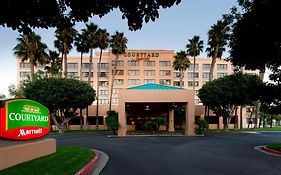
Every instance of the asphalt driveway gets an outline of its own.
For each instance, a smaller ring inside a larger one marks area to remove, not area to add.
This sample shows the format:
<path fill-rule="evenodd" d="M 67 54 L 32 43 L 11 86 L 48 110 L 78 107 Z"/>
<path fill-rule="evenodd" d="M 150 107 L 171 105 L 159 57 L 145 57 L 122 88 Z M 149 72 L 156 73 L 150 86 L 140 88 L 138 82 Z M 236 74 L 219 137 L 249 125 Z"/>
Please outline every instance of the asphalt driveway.
<path fill-rule="evenodd" d="M 109 155 L 109 160 L 105 168 L 101 174 L 104 175 L 177 175 L 250 175 L 281 175 L 281 157 L 274 156 L 259 152 L 253 148 L 258 145 L 263 145 L 268 143 L 281 142 L 281 134 L 265 134 L 225 133 L 212 133 L 202 137 L 188 137 L 184 136 L 168 137 L 137 137 L 109 138 L 105 136 L 98 136 L 94 134 L 76 135 L 52 136 L 56 138 L 59 146 L 82 146 L 101 150 Z"/>

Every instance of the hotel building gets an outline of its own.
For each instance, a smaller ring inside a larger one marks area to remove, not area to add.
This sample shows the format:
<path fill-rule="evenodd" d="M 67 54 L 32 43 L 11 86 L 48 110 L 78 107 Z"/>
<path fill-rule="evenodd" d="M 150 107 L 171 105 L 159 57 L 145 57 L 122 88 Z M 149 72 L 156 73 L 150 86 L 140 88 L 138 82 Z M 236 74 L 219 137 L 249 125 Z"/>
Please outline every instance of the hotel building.
<path fill-rule="evenodd" d="M 166 86 L 179 87 L 180 83 L 180 75 L 179 71 L 174 70 L 172 66 L 174 59 L 175 52 L 172 50 L 127 50 L 125 54 L 119 56 L 118 62 L 115 62 L 115 56 L 110 52 L 104 52 L 102 55 L 100 77 L 99 82 L 97 82 L 98 65 L 99 57 L 99 51 L 94 55 L 91 74 L 88 73 L 89 67 L 89 56 L 85 54 L 81 65 L 79 56 L 68 56 L 67 70 L 69 77 L 79 78 L 82 77 L 82 80 L 87 81 L 89 75 L 91 78 L 91 83 L 95 91 L 99 85 L 99 102 L 99 129 L 106 129 L 104 117 L 109 108 L 110 84 L 111 86 L 114 63 L 117 67 L 114 83 L 112 99 L 112 110 L 119 112 L 120 101 L 119 92 L 132 87 L 136 87 L 148 84 L 157 84 Z M 195 77 L 194 105 L 193 106 L 196 118 L 204 116 L 205 111 L 204 107 L 197 96 L 198 91 L 209 79 L 209 75 L 211 63 L 211 58 L 196 58 L 196 65 L 193 64 L 193 58 L 190 58 L 191 65 L 184 73 L 184 89 L 191 91 L 193 91 L 193 76 Z M 135 105 L 135 110 L 138 115 L 127 116 L 127 130 L 142 129 L 143 119 L 141 113 L 138 108 L 144 108 L 149 105 L 142 103 L 142 105 Z M 230 62 L 228 62 L 222 59 L 217 59 L 214 71 L 214 79 L 229 75 L 233 73 L 233 67 Z M 19 85 L 30 73 L 29 62 L 22 62 L 17 58 L 17 78 Z M 223 129 L 223 119 L 218 117 L 211 113 L 208 119 L 211 129 Z M 90 129 L 96 129 L 96 107 L 97 101 L 94 101 L 92 105 L 89 108 L 89 124 Z M 243 127 L 247 127 L 249 118 L 249 113 L 250 109 L 244 107 L 243 116 Z M 79 119 L 70 120 L 69 129 L 80 129 L 79 125 L 80 123 Z M 45 66 L 39 65 L 36 70 L 43 70 Z M 251 71 L 250 74 L 257 74 L 257 71 Z M 175 95 L 171 94 L 171 103 Z M 171 111 L 167 111 L 167 116 L 171 115 Z M 234 120 L 230 126 L 230 127 L 234 127 Z M 154 105 L 158 107 L 161 112 L 161 106 Z M 134 94 L 137 96 L 142 96 L 142 94 Z M 82 75 L 80 75 L 80 69 L 82 69 Z M 193 75 L 193 68 L 195 70 L 195 74 Z M 163 105 L 163 110 L 167 106 Z M 154 103 L 150 103 L 152 106 Z"/>

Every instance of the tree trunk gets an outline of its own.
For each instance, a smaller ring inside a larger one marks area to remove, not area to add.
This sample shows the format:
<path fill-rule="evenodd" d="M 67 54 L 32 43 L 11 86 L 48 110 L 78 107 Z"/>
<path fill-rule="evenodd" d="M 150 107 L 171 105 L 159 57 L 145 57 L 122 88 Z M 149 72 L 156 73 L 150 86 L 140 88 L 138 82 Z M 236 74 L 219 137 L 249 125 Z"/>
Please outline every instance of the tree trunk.
<path fill-rule="evenodd" d="M 235 115 L 234 113 L 235 120 L 235 124 L 234 128 L 237 129 L 238 129 L 238 117 L 237 112 L 238 108 L 236 106 L 235 111 Z"/>
<path fill-rule="evenodd" d="M 196 61 L 195 60 L 195 55 L 194 57 L 194 61 L 193 74 L 193 90 L 195 90 L 195 65 Z"/>
<path fill-rule="evenodd" d="M 261 102 L 257 101 L 255 103 L 255 122 L 254 127 L 256 130 L 257 127 L 259 115 L 260 103 Z M 265 68 L 263 70 L 262 68 L 259 72 L 259 77 L 262 82 L 264 78 Z"/>
<path fill-rule="evenodd" d="M 116 74 L 117 62 L 119 58 L 119 54 L 117 54 L 115 60 L 113 69 L 112 80 L 110 90 L 109 106 L 109 111 L 111 111 L 111 106 L 112 108 L 111 104 L 112 106 L 112 93 L 114 85 L 115 75 Z"/>
<path fill-rule="evenodd" d="M 214 72 L 214 68 L 216 63 L 216 60 L 218 52 L 218 46 L 216 46 L 215 52 L 212 58 L 211 67 L 210 68 L 209 81 L 212 81 L 214 78 L 214 74 L 213 76 Z"/>
<path fill-rule="evenodd" d="M 80 107 L 80 130 L 83 130 L 83 122 L 82 109 Z"/>
<path fill-rule="evenodd" d="M 66 78 L 67 76 L 67 43 L 64 42 L 63 46 L 64 44 L 63 48 L 64 46 L 63 51 L 64 55 L 63 53 L 64 56 L 64 60 L 63 58 L 64 62 L 64 74 Z"/>
<path fill-rule="evenodd" d="M 242 114 L 243 106 L 240 106 L 240 129 L 244 128 L 243 127 L 243 118 Z"/>
<path fill-rule="evenodd" d="M 35 73 L 34 68 L 35 65 L 34 60 L 30 60 L 30 80 L 32 80 L 34 75 L 34 71 Z"/>
<path fill-rule="evenodd" d="M 89 63 L 88 78 L 88 83 L 91 84 L 91 72 L 92 66 L 93 52 L 93 48 L 90 48 L 90 52 Z"/>
<path fill-rule="evenodd" d="M 82 80 L 82 71 L 83 57 L 83 52 L 81 52 L 80 63 L 80 80 Z"/>
<path fill-rule="evenodd" d="M 180 69 L 180 88 L 184 87 L 183 86 L 183 71 L 181 67 Z"/>
<path fill-rule="evenodd" d="M 96 127 L 98 131 L 99 116 L 99 83 L 100 71 L 100 67 L 102 55 L 102 49 L 100 49 L 100 55 L 98 67 L 97 80 L 97 91 L 96 95 L 97 93 L 96 98 L 97 102 L 96 107 Z"/>

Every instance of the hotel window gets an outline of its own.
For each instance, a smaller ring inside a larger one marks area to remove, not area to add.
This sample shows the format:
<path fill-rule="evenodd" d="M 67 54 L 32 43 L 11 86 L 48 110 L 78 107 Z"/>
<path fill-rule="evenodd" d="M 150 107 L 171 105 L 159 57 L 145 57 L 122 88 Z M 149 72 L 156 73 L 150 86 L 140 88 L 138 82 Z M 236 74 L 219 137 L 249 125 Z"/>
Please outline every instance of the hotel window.
<path fill-rule="evenodd" d="M 200 104 L 201 103 L 200 99 L 195 99 L 195 104 Z"/>
<path fill-rule="evenodd" d="M 144 61 L 144 66 L 155 66 L 155 61 Z"/>
<path fill-rule="evenodd" d="M 188 72 L 188 78 L 191 79 L 193 78 L 193 73 L 194 72 Z M 195 73 L 194 75 L 196 75 L 194 77 L 197 78 L 199 78 L 199 73 Z"/>
<path fill-rule="evenodd" d="M 89 72 L 82 72 L 82 77 L 89 77 Z M 91 72 L 91 77 L 93 77 L 93 72 Z"/>
<path fill-rule="evenodd" d="M 112 93 L 114 94 L 118 94 L 119 90 L 119 88 L 113 88 Z"/>
<path fill-rule="evenodd" d="M 124 70 L 116 70 L 115 75 L 124 75 Z M 112 69 L 112 73 L 113 75 L 113 71 Z"/>
<path fill-rule="evenodd" d="M 100 72 L 99 77 L 108 77 L 108 72 Z"/>
<path fill-rule="evenodd" d="M 155 70 L 144 70 L 144 75 L 147 76 L 155 76 Z"/>
<path fill-rule="evenodd" d="M 180 76 L 180 72 L 174 72 L 174 78 L 179 78 Z M 184 75 L 183 76 L 184 78 Z"/>
<path fill-rule="evenodd" d="M 21 62 L 20 64 L 20 68 L 30 68 L 30 63 L 25 62 Z"/>
<path fill-rule="evenodd" d="M 78 77 L 78 72 L 67 72 L 67 77 L 71 77 L 74 78 Z"/>
<path fill-rule="evenodd" d="M 171 85 L 171 80 L 169 79 L 160 79 L 159 82 L 160 84 L 167 85 Z"/>
<path fill-rule="evenodd" d="M 220 78 L 225 76 L 229 74 L 225 73 L 217 73 L 217 78 Z"/>
<path fill-rule="evenodd" d="M 199 90 L 195 90 L 195 95 L 197 96 L 199 92 Z"/>
<path fill-rule="evenodd" d="M 209 71 L 211 67 L 211 64 L 203 64 L 202 67 L 203 70 L 205 70 Z"/>
<path fill-rule="evenodd" d="M 171 71 L 169 70 L 160 70 L 159 73 L 160 76 L 167 76 L 171 75 Z"/>
<path fill-rule="evenodd" d="M 155 79 L 144 79 L 144 84 L 149 84 L 153 83 L 154 84 L 155 83 Z"/>
<path fill-rule="evenodd" d="M 139 75 L 139 70 L 128 70 L 128 75 L 133 76 Z"/>
<path fill-rule="evenodd" d="M 209 81 L 203 81 L 202 85 L 204 85 Z"/>
<path fill-rule="evenodd" d="M 171 66 L 171 62 L 169 61 L 160 61 L 159 64 L 159 66 L 164 67 L 170 67 Z"/>
<path fill-rule="evenodd" d="M 112 100 L 112 104 L 118 104 L 118 98 L 113 98 Z"/>
<path fill-rule="evenodd" d="M 128 66 L 139 66 L 139 61 L 128 61 Z"/>
<path fill-rule="evenodd" d="M 208 72 L 203 72 L 202 77 L 204 79 L 209 79 L 209 77 L 210 73 Z"/>
<path fill-rule="evenodd" d="M 116 60 L 112 61 L 112 65 L 113 67 L 116 63 L 116 66 L 124 66 L 124 62 L 125 61 L 121 60 L 114 61 Z"/>
<path fill-rule="evenodd" d="M 188 85 L 189 87 L 193 87 L 193 81 L 188 81 Z M 196 81 L 194 82 L 195 86 L 199 86 L 199 85 L 198 81 Z"/>
<path fill-rule="evenodd" d="M 100 69 L 108 69 L 108 63 L 101 63 L 100 65 Z M 99 66 L 99 63 L 98 64 Z"/>
<path fill-rule="evenodd" d="M 114 85 L 122 85 L 124 82 L 124 80 L 122 79 L 115 79 L 114 81 Z"/>
<path fill-rule="evenodd" d="M 180 87 L 180 81 L 175 81 L 174 80 L 173 85 L 176 86 Z M 182 82 L 183 84 L 184 87 L 184 82 Z"/>
<path fill-rule="evenodd" d="M 78 63 L 67 63 L 67 68 L 70 69 L 77 69 L 78 67 Z"/>
<path fill-rule="evenodd" d="M 109 91 L 107 90 L 99 90 L 99 95 L 108 95 L 109 93 Z"/>
<path fill-rule="evenodd" d="M 108 81 L 99 81 L 99 86 L 108 87 Z"/>
<path fill-rule="evenodd" d="M 31 75 L 31 73 L 29 72 L 20 72 L 20 77 L 27 77 Z"/>
<path fill-rule="evenodd" d="M 99 99 L 99 104 L 108 104 L 109 102 L 109 100 L 107 99 Z"/>
<path fill-rule="evenodd" d="M 190 64 L 189 68 L 187 69 L 192 70 L 194 69 L 194 64 Z M 195 64 L 195 70 L 198 70 L 199 66 L 198 64 Z"/>
<path fill-rule="evenodd" d="M 140 80 L 138 79 L 128 79 L 128 84 L 131 85 L 136 85 L 140 84 Z"/>
<path fill-rule="evenodd" d="M 217 64 L 217 70 L 227 70 L 227 64 Z"/>
<path fill-rule="evenodd" d="M 46 65 L 44 64 L 39 64 L 35 67 L 37 68 L 44 69 Z"/>
<path fill-rule="evenodd" d="M 82 68 L 86 68 L 85 69 L 87 68 L 87 70 L 90 66 L 90 64 L 88 63 L 82 63 Z M 90 67 L 93 67 L 93 63 L 92 66 Z"/>

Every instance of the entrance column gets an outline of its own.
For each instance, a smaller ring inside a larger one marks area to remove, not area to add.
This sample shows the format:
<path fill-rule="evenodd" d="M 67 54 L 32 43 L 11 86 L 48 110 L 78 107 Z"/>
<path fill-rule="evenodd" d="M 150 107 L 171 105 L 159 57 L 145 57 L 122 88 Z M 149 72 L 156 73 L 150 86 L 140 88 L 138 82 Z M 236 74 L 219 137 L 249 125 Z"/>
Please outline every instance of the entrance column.
<path fill-rule="evenodd" d="M 118 136 L 126 136 L 127 130 L 127 118 L 125 110 L 125 102 L 121 102 L 118 107 L 118 113 L 119 111 L 118 119 L 120 126 L 118 130 Z"/>
<path fill-rule="evenodd" d="M 185 135 L 190 136 L 195 136 L 195 130 L 194 132 L 195 127 L 195 123 L 194 125 L 195 119 L 195 112 L 194 97 L 191 101 L 190 99 L 189 101 L 186 105 L 186 122 L 185 131 Z"/>
<path fill-rule="evenodd" d="M 217 129 L 221 129 L 219 130 L 224 129 L 223 117 L 219 117 L 219 125 L 218 123 L 219 128 Z"/>
<path fill-rule="evenodd" d="M 174 110 L 169 110 L 169 120 L 168 131 L 170 132 L 174 132 L 175 131 L 174 128 Z"/>

